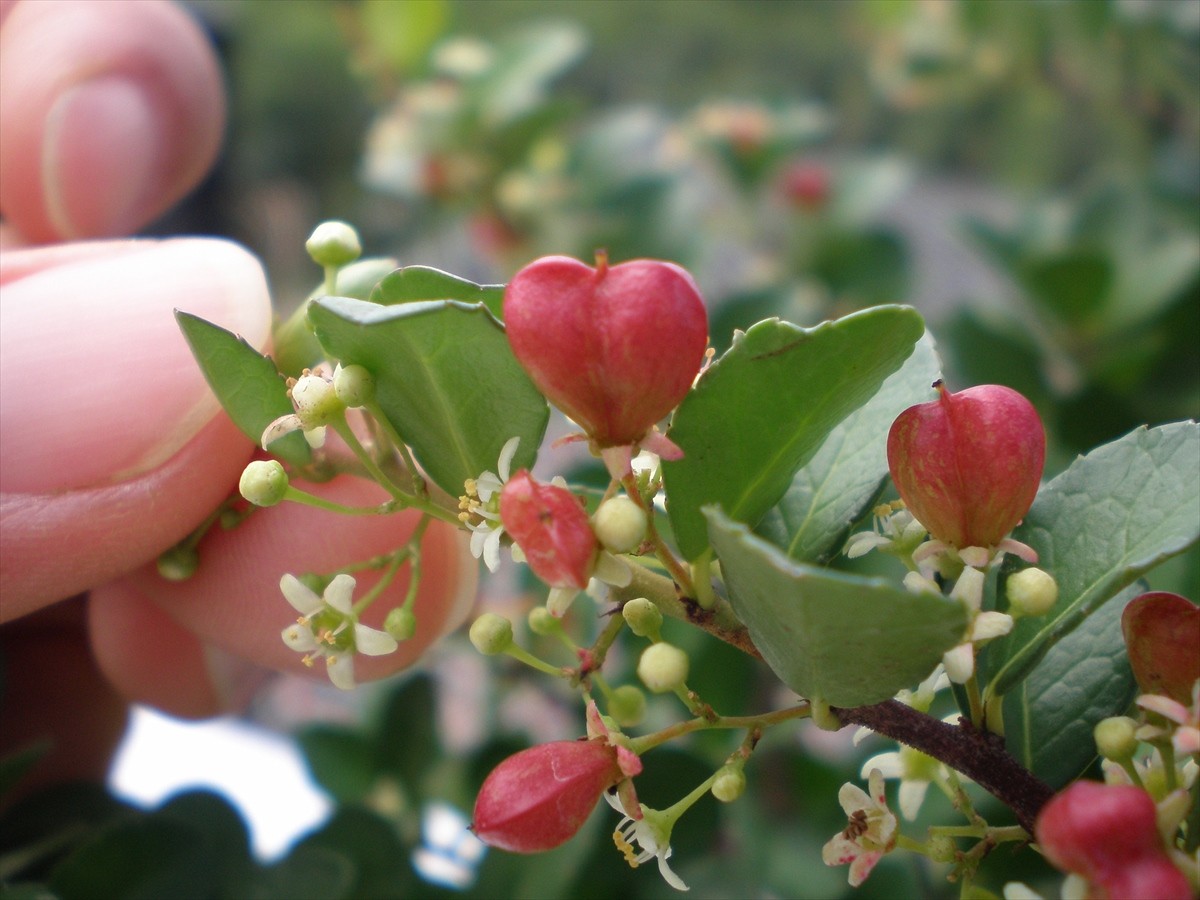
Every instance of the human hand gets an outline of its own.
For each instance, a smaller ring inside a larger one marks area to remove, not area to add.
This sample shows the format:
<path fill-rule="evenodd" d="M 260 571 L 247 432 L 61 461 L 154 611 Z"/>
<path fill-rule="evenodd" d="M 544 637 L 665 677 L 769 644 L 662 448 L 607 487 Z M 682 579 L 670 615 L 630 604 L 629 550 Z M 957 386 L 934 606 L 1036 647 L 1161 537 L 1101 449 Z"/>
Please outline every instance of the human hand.
<path fill-rule="evenodd" d="M 279 574 L 327 570 L 398 546 L 415 518 L 341 519 L 335 531 L 321 513 L 289 505 L 257 512 L 233 534 L 214 533 L 202 546 L 201 570 L 189 582 L 167 583 L 156 572 L 153 559 L 195 528 L 233 489 L 254 448 L 219 409 L 176 326 L 171 309 L 182 308 L 239 333 L 260 350 L 269 343 L 271 315 L 265 278 L 256 259 L 233 243 L 204 239 L 57 243 L 125 234 L 153 219 L 192 188 L 214 159 L 225 116 L 220 72 L 204 37 L 186 15 L 167 2 L 0 1 L 0 200 L 4 219 L 0 270 L 0 597 L 0 643 L 5 669 L 0 750 L 50 731 L 60 746 L 53 767 L 62 775 L 97 774 L 120 735 L 127 700 L 150 703 L 178 716 L 208 716 L 236 705 L 256 666 L 297 670 L 299 659 L 278 638 L 292 611 L 278 591 Z M 361 660 L 359 677 L 378 677 L 405 666 L 464 615 L 474 593 L 474 565 L 451 528 L 431 527 L 425 539 L 418 634 L 391 656 Z M 343 502 L 370 503 L 376 486 L 343 478 L 315 490 Z M 404 591 L 402 577 L 389 590 Z"/>

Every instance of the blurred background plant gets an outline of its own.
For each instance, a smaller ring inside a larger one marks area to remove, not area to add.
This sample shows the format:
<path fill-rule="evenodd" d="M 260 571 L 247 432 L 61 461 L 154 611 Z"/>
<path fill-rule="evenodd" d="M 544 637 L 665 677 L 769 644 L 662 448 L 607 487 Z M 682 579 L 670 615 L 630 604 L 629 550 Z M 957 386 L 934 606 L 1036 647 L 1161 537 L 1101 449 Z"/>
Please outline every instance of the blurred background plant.
<path fill-rule="evenodd" d="M 774 314 L 805 325 L 877 303 L 912 303 L 927 317 L 953 389 L 977 383 L 1009 384 L 1033 400 L 1051 433 L 1050 477 L 1076 454 L 1137 427 L 1200 415 L 1200 0 L 842 0 L 545 3 L 540 0 L 366 0 L 359 2 L 211 2 L 192 3 L 227 59 L 233 114 L 225 160 L 194 200 L 155 229 L 232 235 L 264 258 L 284 314 L 313 287 L 303 241 L 316 221 L 337 217 L 357 224 L 369 253 L 448 270 L 479 282 L 501 282 L 539 254 L 667 257 L 691 269 L 710 303 L 713 344 L 723 350 L 732 331 Z M 453 823 L 495 761 L 529 743 L 582 734 L 578 700 L 513 665 L 483 665 L 464 641 L 450 640 L 431 655 L 424 672 L 364 691 L 343 724 L 304 724 L 299 742 L 317 781 L 337 802 L 332 819 L 270 866 L 254 860 L 225 801 L 198 794 L 140 818 L 110 798 L 67 804 L 107 827 L 53 840 L 50 811 L 9 818 L 0 847 L 42 846 L 23 873 L 70 897 L 106 883 L 115 897 L 151 883 L 161 896 L 176 884 L 256 896 L 661 896 L 671 891 L 652 873 L 628 869 L 612 848 L 605 812 L 561 850 L 531 858 L 479 852 Z M 750 764 L 747 796 L 730 806 L 706 799 L 675 828 L 673 865 L 698 896 L 956 896 L 934 865 L 887 858 L 863 888 L 850 892 L 843 871 L 822 866 L 819 847 L 844 824 L 835 793 L 884 743 L 805 727 L 773 730 Z M 663 636 L 690 652 L 695 690 L 728 715 L 787 702 L 765 668 L 684 628 Z M 702 780 L 733 748 L 705 734 L 649 755 L 638 790 L 651 805 L 666 805 Z M 983 869 L 993 887 L 1017 879 L 1056 892 L 1056 878 L 1031 857 L 995 853 Z M 1154 586 L 1200 598 L 1200 561 L 1194 551 L 1154 576 Z M 539 598 L 513 578 L 483 601 L 519 622 Z M 251 714 L 288 727 L 307 718 L 272 693 Z M 950 806 L 938 795 L 925 804 L 919 822 L 946 820 Z M 671 721 L 667 699 L 651 698 L 647 723 Z M 563 650 L 549 638 L 526 635 L 526 644 L 552 658 Z M 614 656 L 611 682 L 632 678 L 632 660 Z"/>

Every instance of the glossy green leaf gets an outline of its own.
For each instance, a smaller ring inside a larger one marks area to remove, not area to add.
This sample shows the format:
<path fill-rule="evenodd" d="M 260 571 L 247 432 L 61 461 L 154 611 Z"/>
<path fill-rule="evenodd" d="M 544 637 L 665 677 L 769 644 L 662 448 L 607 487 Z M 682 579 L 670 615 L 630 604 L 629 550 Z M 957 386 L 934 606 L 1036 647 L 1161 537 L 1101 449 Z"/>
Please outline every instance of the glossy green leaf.
<path fill-rule="evenodd" d="M 766 514 L 755 531 L 781 548 L 793 559 L 823 564 L 840 551 L 851 525 L 860 520 L 876 497 L 888 473 L 885 444 L 891 424 L 904 409 L 933 398 L 932 383 L 939 377 L 940 365 L 932 339 L 927 333 L 901 368 L 886 380 L 876 395 L 833 430 L 810 461 L 797 472 L 783 499 Z"/>
<path fill-rule="evenodd" d="M 255 350 L 242 338 L 199 317 L 177 310 L 175 316 L 206 379 L 235 425 L 257 445 L 268 424 L 277 418 L 294 413 L 285 382 L 272 361 Z M 294 432 L 272 443 L 268 450 L 281 459 L 300 466 L 311 460 L 311 449 L 300 432 Z"/>
<path fill-rule="evenodd" d="M 424 266 L 408 266 L 395 270 L 381 279 L 368 298 L 372 302 L 387 305 L 430 300 L 454 300 L 470 303 L 483 303 L 497 319 L 502 319 L 502 305 L 505 286 L 501 284 L 491 285 L 480 285 L 438 269 Z"/>
<path fill-rule="evenodd" d="M 885 305 L 807 329 L 777 320 L 761 321 L 739 336 L 718 362 L 710 366 L 676 412 L 669 436 L 686 452 L 683 459 L 663 465 L 668 509 L 678 544 L 687 559 L 697 559 L 708 546 L 707 528 L 700 510 L 706 504 L 720 505 L 731 518 L 752 526 L 785 495 L 797 470 L 806 463 L 838 424 L 875 394 L 884 380 L 901 366 L 923 333 L 923 321 L 915 309 Z"/>
<path fill-rule="evenodd" d="M 419 463 L 438 486 L 455 497 L 462 492 L 464 480 L 495 469 L 503 444 L 514 435 L 522 438 L 513 465 L 514 470 L 533 464 L 548 420 L 548 406 L 513 356 L 502 327 L 483 306 L 453 301 L 428 301 L 389 306 L 339 297 L 323 297 L 311 303 L 308 312 L 318 338 L 331 357 L 367 368 L 376 378 L 376 400 L 396 430 L 412 448 Z"/>
<path fill-rule="evenodd" d="M 891 697 L 902 688 L 914 686 L 939 663 L 945 651 L 961 642 L 968 621 L 963 604 L 940 595 L 912 593 L 888 580 L 847 575 L 797 562 L 713 508 L 707 506 L 704 512 L 733 606 L 769 666 L 787 686 L 804 697 L 821 699 L 835 706 L 851 707 L 878 703 Z"/>
<path fill-rule="evenodd" d="M 1052 646 L 1066 636 L 1115 593 L 1155 566 L 1200 540 L 1200 479 L 1196 475 L 1200 454 L 1200 424 L 1185 422 L 1139 429 L 1080 458 L 1042 489 L 1028 515 L 1013 536 L 1037 550 L 1040 566 L 1053 574 L 1059 585 L 1059 601 L 1047 616 L 1019 621 L 1010 636 L 988 649 L 988 668 L 995 673 L 987 690 L 1002 695 L 1024 680 Z"/>
<path fill-rule="evenodd" d="M 1003 708 L 1006 743 L 1011 753 L 1032 772 L 1057 789 L 1080 775 L 1097 755 L 1092 730 L 1102 718 L 1123 714 L 1138 691 L 1127 658 L 1119 620 L 1125 605 L 1144 588 L 1135 583 L 1108 600 L 1084 622 L 1052 647 L 1024 680 L 1004 697 Z"/>

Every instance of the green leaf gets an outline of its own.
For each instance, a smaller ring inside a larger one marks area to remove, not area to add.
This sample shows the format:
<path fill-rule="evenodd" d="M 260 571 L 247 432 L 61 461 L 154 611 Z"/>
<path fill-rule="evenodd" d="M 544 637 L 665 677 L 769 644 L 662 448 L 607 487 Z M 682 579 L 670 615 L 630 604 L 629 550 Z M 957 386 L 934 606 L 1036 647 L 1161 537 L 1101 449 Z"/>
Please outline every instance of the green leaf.
<path fill-rule="evenodd" d="M 496 130 L 529 113 L 544 100 L 549 83 L 576 63 L 587 47 L 586 36 L 579 26 L 565 20 L 557 22 L 546 21 L 532 24 L 502 39 L 495 47 L 495 63 L 471 86 L 484 126 Z"/>
<path fill-rule="evenodd" d="M 703 511 L 730 595 L 730 602 L 772 670 L 790 688 L 806 698 L 823 700 L 835 706 L 852 707 L 882 702 L 928 675 L 947 651 L 962 640 L 968 620 L 962 603 L 933 593 L 915 594 L 882 579 L 854 576 L 798 563 L 710 506 Z"/>
<path fill-rule="evenodd" d="M 412 448 L 419 463 L 438 486 L 455 497 L 462 492 L 464 480 L 495 469 L 503 444 L 514 435 L 522 438 L 513 465 L 514 471 L 533 463 L 548 421 L 549 407 L 514 358 L 502 327 L 483 306 L 451 300 L 415 302 L 389 306 L 339 297 L 324 297 L 310 303 L 309 314 L 318 338 L 331 357 L 363 366 L 376 378 L 376 400 L 396 430 Z"/>
<path fill-rule="evenodd" d="M 1004 697 L 1003 704 L 1006 743 L 1010 751 L 1020 762 L 1056 790 L 1079 776 L 1097 755 L 1092 732 L 1099 720 L 1124 713 L 1138 691 L 1127 659 L 1120 621 L 1124 606 L 1145 588 L 1135 583 L 1108 600 L 1083 623 L 1048 650 L 1044 658 L 1018 686 Z"/>
<path fill-rule="evenodd" d="M 902 368 L 887 379 L 872 400 L 837 425 L 808 464 L 797 472 L 784 498 L 766 514 L 755 531 L 780 547 L 793 559 L 823 564 L 839 551 L 852 524 L 860 520 L 879 492 L 888 474 L 886 443 L 891 424 L 904 409 L 932 398 L 931 386 L 941 372 L 932 338 L 926 333 Z"/>
<path fill-rule="evenodd" d="M 1197 461 L 1200 457 L 1200 424 L 1185 422 L 1139 429 L 1080 458 L 1039 492 L 1035 503 L 1014 536 L 1038 552 L 1040 566 L 1054 575 L 1059 587 L 1059 599 L 1051 612 L 1043 617 L 1019 620 L 1011 635 L 987 649 L 988 668 L 995 673 L 987 691 L 1002 696 L 1026 678 L 1052 646 L 1066 636 L 1115 593 L 1158 564 L 1186 549 L 1200 538 L 1200 480 L 1197 476 Z"/>
<path fill-rule="evenodd" d="M 379 735 L 375 748 L 378 767 L 395 775 L 406 788 L 416 796 L 420 796 L 425 775 L 443 757 L 436 727 L 436 701 L 433 680 L 426 676 L 417 676 L 402 683 L 388 698 L 382 711 Z"/>
<path fill-rule="evenodd" d="M 242 338 L 199 317 L 177 310 L 174 315 L 207 381 L 235 425 L 257 445 L 264 431 L 274 419 L 294 413 L 285 382 L 270 359 L 257 352 Z M 271 453 L 290 463 L 304 466 L 311 458 L 311 449 L 300 432 L 294 432 L 272 443 L 269 448 Z"/>
<path fill-rule="evenodd" d="M 688 560 L 699 558 L 708 545 L 706 526 L 700 508 L 707 504 L 719 504 L 731 518 L 752 526 L 785 495 L 796 471 L 812 457 L 835 426 L 876 393 L 883 381 L 907 359 L 924 330 L 920 315 L 909 307 L 881 306 L 808 329 L 774 319 L 760 322 L 736 337 L 732 346 L 702 377 L 677 410 L 669 436 L 685 451 L 684 459 L 663 464 L 668 509 L 677 542 Z"/>
<path fill-rule="evenodd" d="M 407 266 L 393 271 L 382 278 L 371 292 L 368 299 L 372 302 L 385 305 L 432 300 L 456 300 L 468 303 L 483 303 L 497 319 L 502 320 L 502 305 L 505 286 L 501 284 L 491 285 L 480 285 L 438 269 L 424 266 Z"/>
<path fill-rule="evenodd" d="M 310 772 L 316 782 L 340 803 L 354 803 L 361 802 L 375 784 L 379 773 L 371 744 L 358 730 L 336 725 L 316 724 L 303 729 L 296 737 Z"/>

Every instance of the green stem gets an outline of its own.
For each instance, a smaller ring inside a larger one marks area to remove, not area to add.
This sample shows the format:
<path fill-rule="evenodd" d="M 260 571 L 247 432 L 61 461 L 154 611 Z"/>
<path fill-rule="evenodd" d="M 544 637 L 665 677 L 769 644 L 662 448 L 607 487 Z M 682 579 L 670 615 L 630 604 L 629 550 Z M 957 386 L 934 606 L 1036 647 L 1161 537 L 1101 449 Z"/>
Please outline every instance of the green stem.
<path fill-rule="evenodd" d="M 665 743 L 687 734 L 708 729 L 763 729 L 789 720 L 807 717 L 810 712 L 809 704 L 805 702 L 795 706 L 756 716 L 717 716 L 711 719 L 700 717 L 680 722 L 654 733 L 629 740 L 629 749 L 639 755 Z"/>
<path fill-rule="evenodd" d="M 570 670 L 566 670 L 560 667 L 556 667 L 534 655 L 516 643 L 512 643 L 504 652 L 513 658 L 543 673 L 558 677 L 562 677 L 575 674 Z"/>
<path fill-rule="evenodd" d="M 394 512 L 397 507 L 396 501 L 390 501 L 371 507 L 351 507 L 313 495 L 289 484 L 282 500 L 293 502 L 346 515 L 385 515 Z"/>

